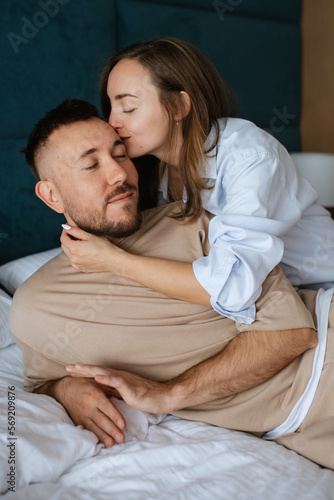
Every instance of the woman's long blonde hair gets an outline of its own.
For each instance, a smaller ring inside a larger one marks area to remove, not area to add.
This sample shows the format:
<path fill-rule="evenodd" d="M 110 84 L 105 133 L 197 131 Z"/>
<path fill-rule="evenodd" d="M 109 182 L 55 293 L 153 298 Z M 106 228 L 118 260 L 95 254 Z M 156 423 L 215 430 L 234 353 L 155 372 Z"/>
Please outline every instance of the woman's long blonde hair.
<path fill-rule="evenodd" d="M 235 99 L 215 68 L 196 48 L 186 41 L 175 38 L 161 38 L 153 41 L 137 43 L 109 57 L 106 62 L 100 76 L 100 98 L 103 115 L 108 118 L 110 114 L 111 108 L 107 90 L 109 74 L 116 64 L 123 59 L 135 59 L 150 72 L 152 81 L 158 90 L 161 103 L 167 110 L 169 117 L 169 132 L 166 147 L 172 152 L 176 135 L 176 101 L 182 112 L 183 104 L 180 92 L 184 91 L 190 96 L 191 106 L 189 113 L 181 120 L 183 139 L 180 155 L 179 166 L 180 175 L 187 192 L 187 202 L 180 215 L 195 220 L 199 217 L 202 211 L 201 189 L 208 189 L 205 180 L 205 157 L 215 146 L 219 138 L 219 126 L 218 119 L 222 117 L 235 116 L 237 108 Z M 146 157 L 141 160 L 134 161 L 139 170 L 141 196 L 149 197 L 151 201 L 145 201 L 144 207 L 153 205 L 161 173 L 168 162 L 160 162 L 160 171 L 156 166 L 158 162 L 150 161 Z M 216 133 L 208 151 L 204 151 L 204 143 L 212 127 Z"/>

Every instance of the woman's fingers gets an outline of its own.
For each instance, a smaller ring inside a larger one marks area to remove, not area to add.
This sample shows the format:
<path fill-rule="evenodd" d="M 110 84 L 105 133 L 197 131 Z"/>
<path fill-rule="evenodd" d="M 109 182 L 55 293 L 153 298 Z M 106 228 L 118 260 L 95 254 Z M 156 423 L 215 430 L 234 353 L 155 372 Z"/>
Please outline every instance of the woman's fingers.
<path fill-rule="evenodd" d="M 97 375 L 110 375 L 111 369 L 102 366 L 90 365 L 81 363 L 77 363 L 75 364 L 71 364 L 66 366 L 66 370 L 73 376 L 81 376 L 93 378 Z"/>
<path fill-rule="evenodd" d="M 75 240 L 87 241 L 90 237 L 90 234 L 81 229 L 76 226 L 70 226 L 66 224 L 62 224 L 63 230 L 61 237 L 68 237 Z"/>

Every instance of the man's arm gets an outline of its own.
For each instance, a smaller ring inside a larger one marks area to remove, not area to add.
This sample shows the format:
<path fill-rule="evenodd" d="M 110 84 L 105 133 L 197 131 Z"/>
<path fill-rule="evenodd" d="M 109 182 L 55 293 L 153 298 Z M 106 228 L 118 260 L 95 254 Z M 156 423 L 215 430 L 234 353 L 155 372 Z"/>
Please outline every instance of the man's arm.
<path fill-rule="evenodd" d="M 44 394 L 52 397 L 61 403 L 73 421 L 77 425 L 81 425 L 88 430 L 92 431 L 106 447 L 111 447 L 115 442 L 120 443 L 124 441 L 124 435 L 122 431 L 125 427 L 125 423 L 124 419 L 117 409 L 112 403 L 107 396 L 104 389 L 94 381 L 89 379 L 74 379 L 70 377 L 64 377 L 64 378 L 46 383 L 35 391 L 35 393 Z"/>
<path fill-rule="evenodd" d="M 317 333 L 311 327 L 291 330 L 256 332 L 243 332 L 233 339 L 221 352 L 191 368 L 182 374 L 171 380 L 163 383 L 152 381 L 128 372 L 101 367 L 79 364 L 66 367 L 73 377 L 95 377 L 96 382 L 115 388 L 129 405 L 143 411 L 162 414 L 205 403 L 239 393 L 263 383 L 272 377 L 303 352 L 317 345 Z"/>

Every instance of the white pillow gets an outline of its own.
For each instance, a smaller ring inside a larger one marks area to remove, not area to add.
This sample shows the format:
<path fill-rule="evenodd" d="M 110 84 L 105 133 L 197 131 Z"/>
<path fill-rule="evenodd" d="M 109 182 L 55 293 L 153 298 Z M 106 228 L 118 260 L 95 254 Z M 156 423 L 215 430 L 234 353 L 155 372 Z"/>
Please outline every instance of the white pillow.
<path fill-rule="evenodd" d="M 98 443 L 98 438 L 91 432 L 82 428 L 82 426 L 75 426 L 63 407 L 55 400 L 45 395 L 28 393 L 22 390 L 15 390 L 18 409 L 18 414 L 16 422 L 16 429 L 17 441 L 10 441 L 7 436 L 7 426 L 2 425 L 0 436 L 1 443 L 6 443 L 8 447 L 3 444 L 0 448 L 0 465 L 3 472 L 0 476 L 0 495 L 8 491 L 8 478 L 5 474 L 11 472 L 8 460 L 11 449 L 9 443 L 13 443 L 16 465 L 15 489 L 19 492 L 17 498 L 37 498 L 42 496 L 21 492 L 20 489 L 34 483 L 52 483 L 57 481 L 62 474 L 72 466 L 79 467 L 84 459 L 90 460 L 101 450 L 102 445 Z M 2 390 L 0 396 L 0 403 L 3 408 L 9 404 L 8 391 Z M 46 494 L 43 498 L 56 498 Z M 60 498 L 71 498 L 60 494 Z M 5 420 L 4 409 L 2 421 Z M 81 496 L 72 498 L 88 498 Z"/>
<path fill-rule="evenodd" d="M 61 252 L 61 248 L 59 247 L 54 249 L 39 253 L 34 254 L 8 262 L 0 267 L 0 283 L 9 293 L 14 294 L 17 288 L 27 279 L 43 265 Z"/>
<path fill-rule="evenodd" d="M 3 348 L 15 342 L 14 338 L 8 326 L 9 314 L 10 309 L 12 300 L 10 296 L 6 294 L 3 290 L 0 289 L 0 348 Z"/>

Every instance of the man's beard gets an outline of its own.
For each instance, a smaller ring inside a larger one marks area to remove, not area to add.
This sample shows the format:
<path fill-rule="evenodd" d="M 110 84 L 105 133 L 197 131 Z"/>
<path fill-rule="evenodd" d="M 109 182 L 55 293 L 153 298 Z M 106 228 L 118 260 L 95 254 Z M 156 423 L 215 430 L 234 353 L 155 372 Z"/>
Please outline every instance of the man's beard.
<path fill-rule="evenodd" d="M 87 232 L 100 237 L 105 237 L 111 240 L 124 238 L 132 235 L 140 229 L 142 221 L 142 215 L 139 209 L 139 203 L 138 201 L 136 213 L 132 217 L 125 221 L 121 220 L 117 221 L 108 219 L 107 217 L 103 217 L 103 221 L 101 214 L 97 214 L 91 213 L 87 214 L 79 213 L 70 203 L 66 203 L 66 209 L 68 214 L 78 227 Z M 136 188 L 128 183 L 124 183 L 113 191 L 113 193 L 108 195 L 107 199 L 105 201 L 106 204 L 115 197 L 128 192 L 137 192 Z M 123 210 L 131 212 L 132 208 L 125 205 Z"/>
<path fill-rule="evenodd" d="M 131 220 L 127 221 L 111 221 L 108 223 L 102 224 L 98 227 L 89 224 L 79 223 L 73 219 L 77 226 L 85 231 L 94 235 L 107 238 L 111 240 L 124 238 L 130 236 L 139 230 L 141 226 L 142 220 L 142 215 L 139 210 Z"/>

